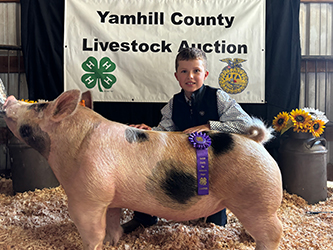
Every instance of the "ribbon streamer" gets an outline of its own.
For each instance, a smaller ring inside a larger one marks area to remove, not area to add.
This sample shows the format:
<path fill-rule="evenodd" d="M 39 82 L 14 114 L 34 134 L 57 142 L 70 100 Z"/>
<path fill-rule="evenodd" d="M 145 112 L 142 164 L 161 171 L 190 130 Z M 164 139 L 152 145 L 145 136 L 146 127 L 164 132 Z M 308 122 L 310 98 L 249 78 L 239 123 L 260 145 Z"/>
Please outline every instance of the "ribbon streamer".
<path fill-rule="evenodd" d="M 208 148 L 211 144 L 211 140 L 209 136 L 204 133 L 200 132 L 195 132 L 190 134 L 189 139 L 189 140 L 192 144 L 195 149 L 196 147 L 197 161 L 197 177 L 198 191 L 198 195 L 208 195 L 209 193 L 209 171 L 208 152 Z"/>

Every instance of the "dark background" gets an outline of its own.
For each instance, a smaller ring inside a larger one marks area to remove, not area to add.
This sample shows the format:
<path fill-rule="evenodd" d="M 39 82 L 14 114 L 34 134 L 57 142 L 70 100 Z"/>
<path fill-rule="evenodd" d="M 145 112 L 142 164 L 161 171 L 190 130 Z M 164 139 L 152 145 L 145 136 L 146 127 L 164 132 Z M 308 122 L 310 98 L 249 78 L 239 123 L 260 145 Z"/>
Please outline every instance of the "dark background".
<path fill-rule="evenodd" d="M 266 45 L 265 92 L 266 104 L 241 104 L 245 111 L 254 116 L 260 117 L 271 124 L 273 118 L 281 111 L 290 111 L 298 106 L 300 86 L 300 65 L 301 57 L 299 33 L 299 16 L 300 0 L 266 0 Z M 64 1 L 58 0 L 21 0 L 22 47 L 29 92 L 29 99 L 34 100 L 40 99 L 53 100 L 63 91 L 63 45 L 64 23 Z M 126 123 L 145 123 L 151 126 L 157 125 L 161 118 L 160 110 L 166 103 L 94 102 L 94 110 L 110 120 Z M 276 158 L 278 143 L 278 139 L 266 146 L 272 155 Z"/>

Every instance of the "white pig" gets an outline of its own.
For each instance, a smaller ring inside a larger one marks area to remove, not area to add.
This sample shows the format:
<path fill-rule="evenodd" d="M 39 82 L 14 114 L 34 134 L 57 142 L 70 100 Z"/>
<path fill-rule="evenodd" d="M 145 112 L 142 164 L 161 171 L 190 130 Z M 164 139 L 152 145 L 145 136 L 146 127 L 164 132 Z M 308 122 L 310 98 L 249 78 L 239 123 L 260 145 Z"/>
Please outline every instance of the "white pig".
<path fill-rule="evenodd" d="M 40 152 L 47 160 L 55 175 L 68 196 L 68 207 L 71 218 L 79 230 L 85 250 L 102 249 L 103 240 L 116 245 L 123 232 L 120 222 L 121 207 L 165 218 L 180 221 L 210 216 L 226 207 L 233 212 L 256 241 L 256 249 L 278 249 L 283 227 L 276 214 L 282 199 L 281 175 L 277 164 L 262 145 L 271 132 L 262 124 L 257 123 L 250 127 L 248 135 L 230 134 L 209 131 L 212 144 L 208 149 L 209 159 L 209 195 L 197 196 L 196 164 L 196 151 L 188 140 L 188 135 L 180 132 L 162 132 L 141 130 L 108 120 L 87 107 L 79 105 L 81 94 L 79 90 L 70 90 L 62 94 L 52 102 L 30 104 L 16 100 L 13 96 L 8 97 L 4 105 L 4 118 L 9 128 L 15 136 Z"/>

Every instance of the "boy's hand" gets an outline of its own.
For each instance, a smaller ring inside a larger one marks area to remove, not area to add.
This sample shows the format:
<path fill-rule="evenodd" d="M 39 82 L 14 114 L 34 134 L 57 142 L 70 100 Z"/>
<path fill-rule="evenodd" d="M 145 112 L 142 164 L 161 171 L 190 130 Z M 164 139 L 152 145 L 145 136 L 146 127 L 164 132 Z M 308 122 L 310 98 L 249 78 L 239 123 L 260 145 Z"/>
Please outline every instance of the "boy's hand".
<path fill-rule="evenodd" d="M 193 133 L 194 132 L 201 132 L 210 130 L 210 128 L 209 124 L 205 124 L 205 125 L 196 126 L 196 127 L 189 128 L 183 131 L 184 133 L 189 134 Z"/>
<path fill-rule="evenodd" d="M 134 125 L 136 124 L 132 124 L 128 126 L 133 127 L 140 129 L 151 130 L 153 129 L 149 126 L 145 124 L 138 124 Z"/>

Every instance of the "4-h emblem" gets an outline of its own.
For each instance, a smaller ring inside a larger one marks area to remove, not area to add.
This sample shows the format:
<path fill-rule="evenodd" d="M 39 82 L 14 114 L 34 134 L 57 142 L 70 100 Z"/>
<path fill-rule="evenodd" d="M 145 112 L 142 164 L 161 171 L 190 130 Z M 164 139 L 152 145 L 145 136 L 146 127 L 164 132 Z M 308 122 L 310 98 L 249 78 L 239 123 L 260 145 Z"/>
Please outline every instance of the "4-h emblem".
<path fill-rule="evenodd" d="M 242 92 L 247 87 L 248 83 L 248 76 L 244 69 L 241 67 L 241 63 L 247 60 L 245 60 L 237 58 L 233 60 L 230 58 L 226 58 L 219 61 L 225 62 L 229 65 L 223 68 L 219 76 L 219 84 L 222 89 L 226 92 L 230 94 L 237 94 Z"/>
<path fill-rule="evenodd" d="M 116 69 L 116 64 L 114 63 L 107 57 L 102 58 L 98 65 L 97 59 L 93 57 L 89 57 L 86 61 L 82 63 L 82 69 L 87 72 L 87 73 L 82 76 L 81 79 L 82 83 L 84 83 L 88 89 L 92 89 L 94 87 L 98 84 L 98 88 L 100 92 L 103 92 L 102 87 L 105 89 L 110 89 L 115 82 L 116 82 L 116 77 L 110 73 Z"/>

